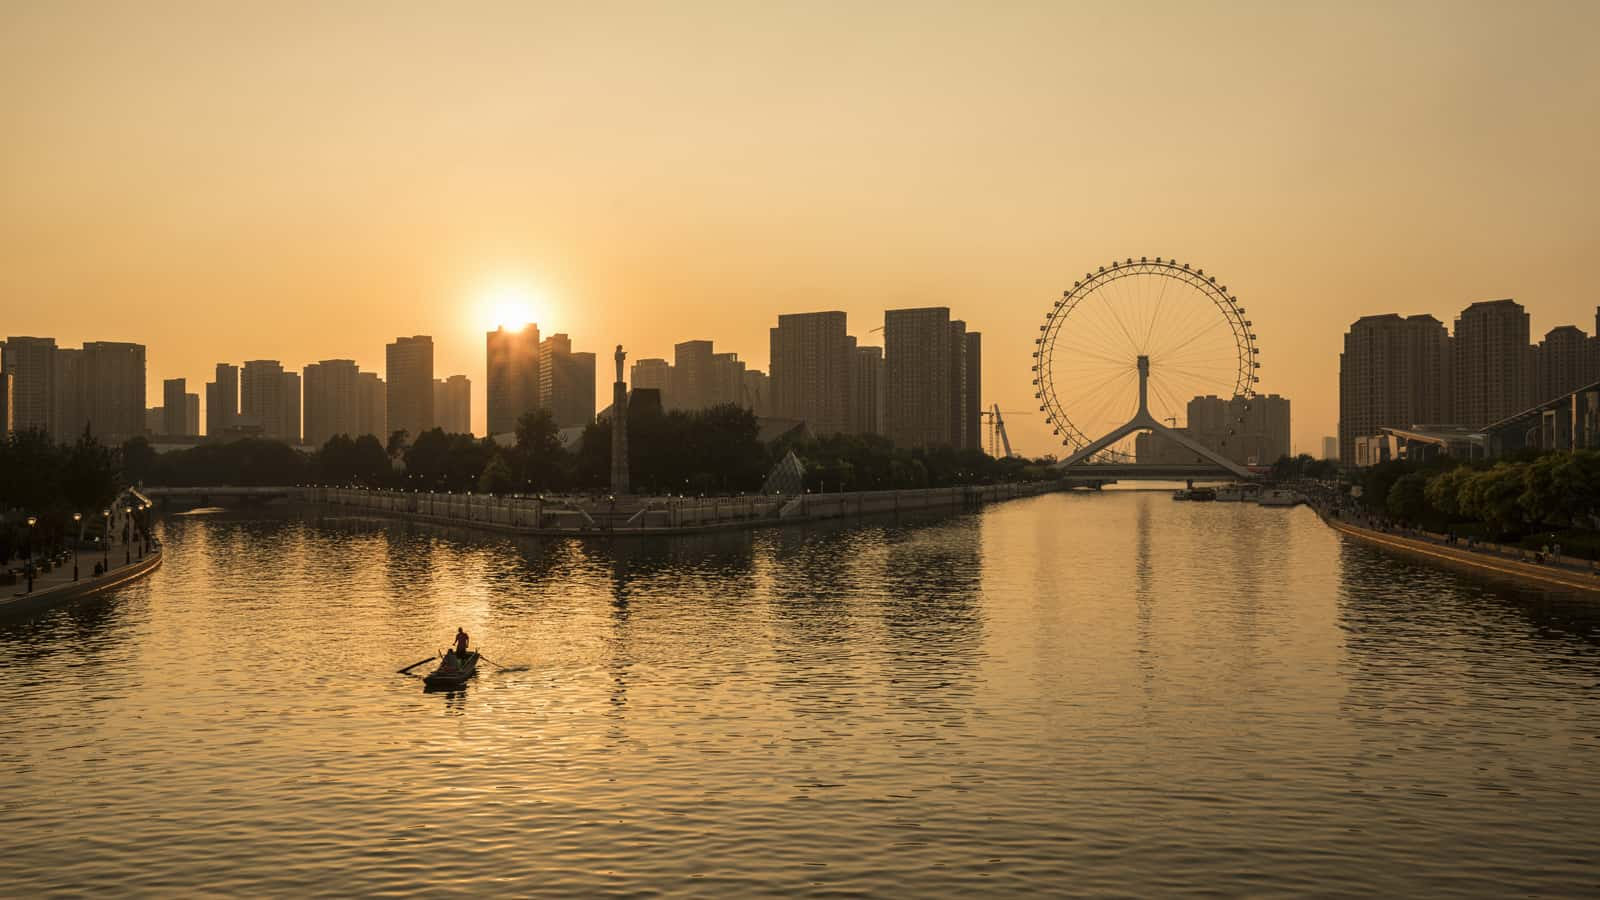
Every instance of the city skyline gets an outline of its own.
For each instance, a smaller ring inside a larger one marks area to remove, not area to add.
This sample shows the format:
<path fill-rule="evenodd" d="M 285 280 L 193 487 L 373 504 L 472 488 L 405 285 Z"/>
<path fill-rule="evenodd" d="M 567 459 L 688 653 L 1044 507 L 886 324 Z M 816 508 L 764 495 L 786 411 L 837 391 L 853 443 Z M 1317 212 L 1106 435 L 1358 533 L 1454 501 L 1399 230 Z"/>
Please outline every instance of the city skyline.
<path fill-rule="evenodd" d="M 1445 318 L 1473 301 L 1513 297 L 1530 309 L 1533 333 L 1586 319 L 1595 299 L 1580 262 L 1595 255 L 1600 213 L 1592 207 L 1594 125 L 1585 86 L 1600 83 L 1586 40 L 1598 15 L 1592 7 L 1562 8 L 1562 30 L 1523 9 L 1415 5 L 1377 15 L 1263 6 L 1244 18 L 1173 6 L 1148 11 L 1032 10 L 985 18 L 956 9 L 920 10 L 914 36 L 890 10 L 852 12 L 852 32 L 804 12 L 701 10 L 622 24 L 520 9 L 454 23 L 446 52 L 431 14 L 363 24 L 360 48 L 303 36 L 346 33 L 356 17 L 330 10 L 190 11 L 181 29 L 151 30 L 134 8 L 78 16 L 56 7 L 11 12 L 0 36 L 0 82 L 19 86 L 13 127 L 30 138 L 3 147 L 6 332 L 81 341 L 138 340 L 149 346 L 148 405 L 167 377 L 201 383 L 216 360 L 353 358 L 364 371 L 382 368 L 382 347 L 399 334 L 432 334 L 438 372 L 477 374 L 500 285 L 521 285 L 535 296 L 534 319 L 583 346 L 670 359 L 675 340 L 708 339 L 765 372 L 767 327 L 780 312 L 840 309 L 855 323 L 901 306 L 950 306 L 986 336 L 983 401 L 1028 410 L 1030 339 L 1052 299 L 1087 268 L 1130 255 L 1175 256 L 1224 275 L 1251 310 L 1261 338 L 1262 390 L 1296 398 L 1295 446 L 1310 450 L 1336 429 L 1339 335 L 1358 317 L 1402 308 Z M 1033 454 L 1055 449 L 1039 417 L 1010 422 L 1015 443 Z M 1153 56 L 1157 63 L 1117 91 L 1101 90 L 1102 74 Z M 837 64 L 817 70 L 806 46 L 836 47 Z M 474 66 L 432 65 L 469 46 Z M 473 408 L 485 409 L 483 378 L 473 378 Z M 531 48 L 509 36 L 532 33 L 551 41 Z"/>
<path fill-rule="evenodd" d="M 116 3 L 24 0 L 0 14 L 0 643 L 16 674 L 0 682 L 12 832 L 6 879 L 14 895 L 600 895 L 957 897 L 1129 895 L 1586 896 L 1600 877 L 1583 841 L 1600 817 L 1600 299 L 1589 266 L 1600 254 L 1600 1 L 1401 0 L 1382 4 L 1211 2 L 556 3 L 545 0 Z"/>
<path fill-rule="evenodd" d="M 693 410 L 731 401 L 764 416 L 805 420 L 821 433 L 879 433 L 906 447 L 944 444 L 983 449 L 970 360 L 981 360 L 981 333 L 971 332 L 944 307 L 885 310 L 884 347 L 860 346 L 842 311 L 782 315 L 769 333 L 776 359 L 781 351 L 804 376 L 777 379 L 777 408 L 769 408 L 768 373 L 748 369 L 735 353 L 718 353 L 712 340 L 677 341 L 672 364 L 661 358 L 636 359 L 631 370 L 631 387 L 655 389 L 665 407 Z M 1513 416 L 1600 379 L 1600 337 L 1571 324 L 1554 326 L 1535 342 L 1528 311 L 1512 298 L 1472 302 L 1453 319 L 1453 330 L 1431 314 L 1386 313 L 1361 317 L 1344 333 L 1339 388 L 1339 436 L 1323 436 L 1319 456 L 1369 465 L 1382 429 L 1445 426 L 1439 435 L 1462 433 Z M 316 447 L 335 434 L 386 436 L 387 386 L 377 373 L 360 371 L 350 359 L 333 359 L 304 366 L 303 378 L 272 359 L 216 364 L 217 381 L 204 386 L 208 399 L 233 393 L 231 410 L 205 409 L 206 436 L 253 433 Z M 97 403 L 145 386 L 146 348 L 136 343 L 87 342 L 83 348 L 59 347 L 53 337 L 12 335 L 0 347 L 5 426 L 43 427 L 57 440 L 68 440 L 87 422 L 117 414 Z M 527 409 L 545 408 L 562 428 L 593 422 L 595 353 L 575 352 L 569 335 L 558 332 L 540 341 L 538 325 L 530 322 L 516 333 L 502 327 L 486 335 L 490 352 L 514 339 L 533 355 L 517 364 L 525 373 L 485 371 L 494 397 L 520 390 L 528 395 L 497 414 L 509 423 Z M 1241 402 L 1214 394 L 1193 396 L 1179 429 L 1240 462 L 1259 466 L 1291 451 L 1289 398 L 1257 392 L 1269 418 L 1250 425 L 1253 413 L 1230 413 L 1232 425 L 1217 426 L 1219 412 L 1203 405 Z M 179 378 L 162 381 L 163 406 L 143 408 L 143 434 L 172 441 L 199 438 L 200 396 Z M 425 381 L 434 427 L 472 434 L 471 379 L 459 374 Z M 105 348 L 122 348 L 138 355 L 131 379 L 102 378 L 95 360 Z M 400 355 L 420 378 L 431 372 L 433 343 L 429 336 L 400 337 L 387 348 L 423 347 Z M 906 433 L 906 415 L 920 422 L 945 405 L 961 426 L 927 424 L 939 437 Z M 1135 451 L 1140 460 L 1172 457 L 1175 450 L 1143 434 Z M 910 359 L 921 387 L 912 388 L 896 370 Z M 946 353 L 960 359 L 961 367 L 940 362 Z"/>

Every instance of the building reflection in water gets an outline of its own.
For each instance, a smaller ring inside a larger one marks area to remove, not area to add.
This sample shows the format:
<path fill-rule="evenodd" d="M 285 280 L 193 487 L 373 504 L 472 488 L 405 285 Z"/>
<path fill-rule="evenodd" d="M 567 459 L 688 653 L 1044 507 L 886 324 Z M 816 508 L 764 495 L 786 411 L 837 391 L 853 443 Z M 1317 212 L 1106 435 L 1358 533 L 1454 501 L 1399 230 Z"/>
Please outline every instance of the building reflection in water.
<path fill-rule="evenodd" d="M 1155 683 L 1157 665 L 1152 644 L 1157 590 L 1151 546 L 1150 496 L 1141 496 L 1138 502 L 1135 527 L 1135 564 L 1134 568 L 1135 600 L 1137 607 L 1137 637 L 1136 662 L 1146 702 L 1151 699 Z"/>
<path fill-rule="evenodd" d="M 944 522 L 895 530 L 884 536 L 887 549 L 879 576 L 886 590 L 881 619 L 884 624 L 891 689 L 907 706 L 958 719 L 969 706 L 985 631 L 981 600 L 984 574 L 980 517 L 963 516 Z"/>

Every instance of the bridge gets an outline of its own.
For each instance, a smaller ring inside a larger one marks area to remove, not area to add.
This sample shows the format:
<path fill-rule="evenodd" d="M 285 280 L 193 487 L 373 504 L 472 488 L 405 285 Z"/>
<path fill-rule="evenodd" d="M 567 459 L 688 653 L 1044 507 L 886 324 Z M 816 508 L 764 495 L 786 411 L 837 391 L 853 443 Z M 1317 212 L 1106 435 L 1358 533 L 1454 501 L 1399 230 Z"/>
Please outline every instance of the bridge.
<path fill-rule="evenodd" d="M 198 505 L 209 505 L 228 501 L 250 503 L 260 503 L 297 497 L 303 493 L 303 489 L 296 486 L 241 486 L 222 485 L 218 486 L 160 486 L 143 488 L 142 493 L 151 500 L 165 506 L 175 503 L 192 503 Z"/>
<path fill-rule="evenodd" d="M 1129 421 L 1079 449 L 1055 466 L 1064 476 L 1102 478 L 1107 481 L 1128 480 L 1254 480 L 1260 475 L 1195 441 L 1182 431 L 1169 427 L 1154 418 L 1148 408 L 1149 357 L 1141 354 L 1137 359 L 1138 381 L 1138 409 Z M 1124 437 L 1145 430 L 1161 436 L 1185 448 L 1207 463 L 1180 465 L 1096 462 L 1095 458 Z"/>
<path fill-rule="evenodd" d="M 1123 480 L 1199 481 L 1232 481 L 1263 477 L 1263 473 L 1252 471 L 1242 476 L 1215 465 L 1197 464 L 1187 465 L 1173 464 L 1101 463 L 1088 462 L 1069 466 L 1058 464 L 1058 470 L 1066 477 L 1076 480 L 1086 480 L 1099 483 L 1110 483 Z"/>

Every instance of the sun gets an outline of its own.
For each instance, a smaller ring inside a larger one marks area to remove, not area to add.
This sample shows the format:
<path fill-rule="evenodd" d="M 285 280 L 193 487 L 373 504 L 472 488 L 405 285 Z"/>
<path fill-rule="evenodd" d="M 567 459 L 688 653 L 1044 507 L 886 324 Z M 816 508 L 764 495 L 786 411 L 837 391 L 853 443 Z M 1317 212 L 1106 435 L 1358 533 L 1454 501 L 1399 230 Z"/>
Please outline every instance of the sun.
<path fill-rule="evenodd" d="M 525 326 L 536 321 L 537 299 L 533 290 L 523 285 L 513 284 L 503 284 L 492 287 L 483 294 L 480 303 L 491 329 L 502 326 L 509 330 L 520 330 Z"/>

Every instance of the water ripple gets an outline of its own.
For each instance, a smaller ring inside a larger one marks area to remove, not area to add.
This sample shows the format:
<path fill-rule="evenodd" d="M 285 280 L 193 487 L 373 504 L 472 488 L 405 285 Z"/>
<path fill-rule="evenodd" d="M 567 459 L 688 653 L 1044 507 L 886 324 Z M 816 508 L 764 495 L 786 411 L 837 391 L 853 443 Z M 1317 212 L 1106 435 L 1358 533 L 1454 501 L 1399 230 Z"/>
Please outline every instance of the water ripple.
<path fill-rule="evenodd" d="M 953 518 L 600 543 L 509 538 L 311 511 L 174 517 L 161 524 L 169 558 L 149 580 L 0 631 L 9 676 L 0 680 L 0 768 L 7 772 L 0 878 L 8 893 L 595 896 L 858 896 L 1267 894 L 1485 896 L 1592 893 L 1600 879 L 1591 836 L 1600 822 L 1598 607 L 1589 598 L 1522 590 L 1404 561 L 1337 537 L 1306 511 L 1172 502 L 1157 493 L 1036 497 Z M 460 624 L 493 659 L 463 691 L 431 693 L 394 670 L 440 648 Z"/>

